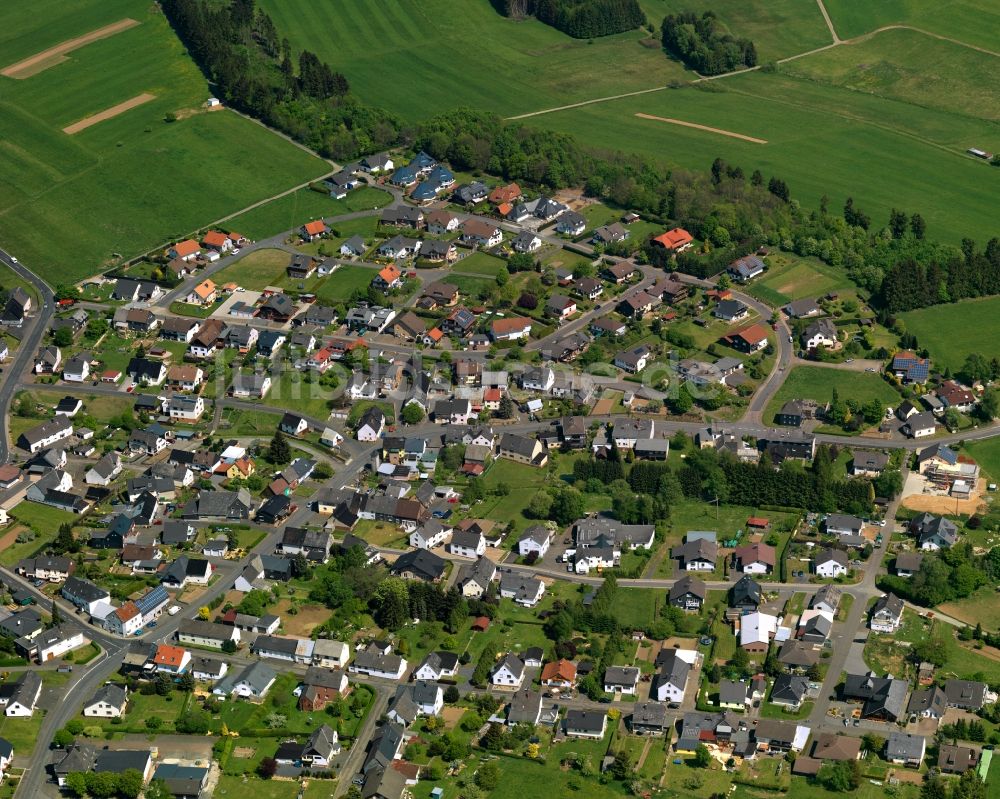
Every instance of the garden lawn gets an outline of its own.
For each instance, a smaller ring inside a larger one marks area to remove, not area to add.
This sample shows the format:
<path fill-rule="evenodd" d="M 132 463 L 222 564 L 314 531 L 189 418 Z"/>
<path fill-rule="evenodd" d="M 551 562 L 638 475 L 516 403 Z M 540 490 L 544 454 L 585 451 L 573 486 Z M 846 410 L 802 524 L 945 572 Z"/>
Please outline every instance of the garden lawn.
<path fill-rule="evenodd" d="M 978 353 L 990 356 L 991 352 L 984 342 L 995 342 L 1000 339 L 1000 298 L 992 297 L 965 301 L 955 304 L 938 305 L 901 314 L 906 330 L 916 336 L 920 347 L 927 348 L 930 353 L 935 369 L 949 368 L 954 372 L 961 368 L 969 354 Z"/>
<path fill-rule="evenodd" d="M 232 409 L 228 409 L 224 412 L 229 423 L 229 430 L 239 436 L 248 436 L 253 435 L 272 436 L 277 429 L 280 418 L 276 413 L 269 413 L 262 411 L 252 411 Z"/>
<path fill-rule="evenodd" d="M 342 200 L 335 200 L 327 195 L 308 189 L 301 189 L 225 221 L 225 228 L 239 232 L 253 239 L 261 239 L 297 229 L 307 222 L 322 217 L 329 217 L 381 207 L 391 202 L 391 195 L 379 189 L 365 186 L 357 189 Z"/>
<path fill-rule="evenodd" d="M 844 272 L 838 268 L 827 265 L 815 258 L 802 258 L 786 253 L 780 253 L 766 257 L 768 269 L 764 276 L 754 281 L 748 288 L 749 293 L 776 308 L 796 299 L 809 298 L 813 299 L 821 297 L 830 292 L 841 292 L 855 288 Z"/>
<path fill-rule="evenodd" d="M 288 370 L 282 372 L 263 400 L 264 404 L 281 409 L 286 409 L 322 420 L 326 419 L 329 413 L 329 402 L 333 396 L 332 389 L 322 385 L 318 381 L 306 382 L 299 371 Z"/>
<path fill-rule="evenodd" d="M 365 267 L 341 265 L 331 276 L 324 278 L 322 282 L 315 290 L 319 302 L 329 304 L 346 303 L 356 291 L 366 291 L 375 275 L 375 271 Z"/>
<path fill-rule="evenodd" d="M 0 736 L 8 741 L 13 746 L 15 753 L 27 757 L 34 750 L 45 714 L 43 710 L 37 709 L 30 718 L 0 716 Z"/>
<path fill-rule="evenodd" d="M 786 402 L 793 399 L 811 399 L 821 403 L 831 402 L 834 387 L 838 389 L 841 400 L 855 399 L 863 405 L 876 398 L 889 407 L 894 407 L 901 397 L 879 374 L 863 372 L 853 372 L 821 366 L 796 366 L 789 373 L 781 387 L 769 403 L 764 414 L 765 423 L 771 423 L 775 415 Z"/>
<path fill-rule="evenodd" d="M 255 776 L 245 777 L 222 775 L 219 779 L 213 795 L 217 797 L 228 797 L 232 799 L 244 799 L 248 796 L 252 796 L 256 799 L 296 799 L 299 795 L 299 785 L 297 781 L 281 780 L 263 780 Z M 326 787 L 330 792 L 334 783 L 316 781 Z M 333 796 L 332 792 L 324 794 L 312 794 L 318 796 Z"/>
<path fill-rule="evenodd" d="M 454 263 L 452 267 L 453 272 L 467 273 L 494 277 L 501 271 L 506 269 L 506 263 L 501 259 L 483 252 L 477 251 Z"/>
<path fill-rule="evenodd" d="M 612 603 L 611 612 L 626 628 L 632 628 L 643 629 L 651 625 L 657 618 L 665 600 L 665 594 L 661 589 L 618 588 Z"/>
<path fill-rule="evenodd" d="M 246 289 L 259 291 L 270 285 L 275 285 L 286 276 L 286 269 L 292 257 L 286 251 L 277 249 L 263 249 L 253 251 L 219 272 L 214 276 L 214 280 L 221 285 L 230 282 L 234 282 Z"/>
<path fill-rule="evenodd" d="M 70 512 L 49 506 L 24 500 L 11 511 L 11 516 L 18 521 L 31 527 L 38 533 L 50 533 L 54 536 L 62 524 L 75 521 L 76 515 Z"/>

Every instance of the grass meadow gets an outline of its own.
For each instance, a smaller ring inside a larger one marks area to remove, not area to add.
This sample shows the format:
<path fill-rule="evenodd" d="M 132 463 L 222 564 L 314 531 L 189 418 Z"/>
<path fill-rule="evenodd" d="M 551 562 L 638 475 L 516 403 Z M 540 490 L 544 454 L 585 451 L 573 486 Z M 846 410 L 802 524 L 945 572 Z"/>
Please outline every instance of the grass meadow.
<path fill-rule="evenodd" d="M 755 170 L 787 180 L 794 198 L 807 207 L 817 207 L 825 194 L 836 209 L 851 195 L 879 226 L 885 223 L 892 207 L 921 212 L 928 224 L 928 236 L 957 244 L 964 235 L 983 240 L 994 230 L 995 183 L 989 166 L 964 155 L 971 142 L 994 142 L 996 133 L 989 121 L 793 77 L 787 74 L 755 72 L 705 84 L 667 90 L 533 117 L 530 124 L 576 135 L 589 144 L 608 149 L 626 149 L 686 168 L 706 170 L 716 156 L 741 166 L 747 174 Z M 684 120 L 764 139 L 764 145 L 634 116 L 638 113 Z"/>
<path fill-rule="evenodd" d="M 318 4 L 311 0 L 261 0 L 260 5 L 271 15 L 282 35 L 288 37 L 296 50 L 308 48 L 347 74 L 354 92 L 369 101 L 415 121 L 459 107 L 488 109 L 507 117 L 584 100 L 662 85 L 683 75 L 683 68 L 663 57 L 658 41 L 643 43 L 649 31 L 636 31 L 591 40 L 576 40 L 532 19 L 518 21 L 501 17 L 487 0 L 464 0 L 459 10 L 451 0 L 423 0 L 419 3 L 354 0 Z M 662 14 L 654 11 L 662 2 L 649 2 L 648 14 L 658 27 Z"/>
<path fill-rule="evenodd" d="M 995 343 L 1000 337 L 1000 298 L 980 298 L 953 304 L 938 305 L 901 314 L 907 330 L 916 336 L 920 346 L 928 348 L 936 368 L 943 370 L 946 366 L 954 371 L 961 368 L 970 353 L 980 353 L 992 358 L 996 352 Z"/>
<path fill-rule="evenodd" d="M 818 366 L 797 366 L 790 371 L 786 379 L 765 410 L 764 417 L 765 423 L 769 424 L 785 402 L 794 399 L 811 399 L 822 403 L 831 402 L 833 389 L 837 387 L 842 400 L 855 399 L 863 404 L 877 398 L 887 406 L 893 407 L 900 399 L 899 395 L 880 375 L 866 372 L 847 372 L 843 370 Z"/>
<path fill-rule="evenodd" d="M 825 5 L 839 36 L 843 38 L 856 37 L 884 26 L 903 23 L 989 49 L 1000 50 L 1000 8 L 991 0 L 958 0 L 942 4 L 933 0 L 880 0 L 876 2 L 857 2 L 853 0 L 826 0 Z"/>
<path fill-rule="evenodd" d="M 227 111 L 201 113 L 201 106 L 212 92 L 161 14 L 142 0 L 43 0 L 6 7 L 0 45 L 3 67 L 64 41 L 127 17 L 141 24 L 73 51 L 65 61 L 22 80 L 0 77 L 0 220 L 7 249 L 53 282 L 80 278 L 166 242 L 300 182 L 326 174 L 330 166 L 252 122 Z M 156 95 L 152 101 L 70 136 L 62 131 L 65 126 L 144 92 Z M 179 121 L 165 122 L 167 113 L 177 113 Z"/>
<path fill-rule="evenodd" d="M 856 92 L 875 95 L 916 105 L 929 105 L 948 112 L 996 121 L 1000 116 L 1000 89 L 988 78 L 997 68 L 997 57 L 948 42 L 937 40 L 915 31 L 901 29 L 885 31 L 870 39 L 845 47 L 838 47 L 781 65 L 782 72 L 809 81 L 841 87 Z"/>

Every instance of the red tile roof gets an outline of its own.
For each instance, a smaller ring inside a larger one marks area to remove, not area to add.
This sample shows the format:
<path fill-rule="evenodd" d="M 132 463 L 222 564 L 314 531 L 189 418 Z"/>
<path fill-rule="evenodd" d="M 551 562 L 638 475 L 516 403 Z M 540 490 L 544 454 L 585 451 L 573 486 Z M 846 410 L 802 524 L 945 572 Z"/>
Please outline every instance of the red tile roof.
<path fill-rule="evenodd" d="M 193 240 L 189 239 L 175 244 L 173 248 L 178 257 L 185 257 L 199 252 L 200 248 L 199 244 Z"/>
<path fill-rule="evenodd" d="M 659 243 L 665 248 L 674 250 L 692 242 L 693 238 L 690 233 L 681 228 L 675 228 L 654 238 L 653 241 Z"/>
<path fill-rule="evenodd" d="M 182 648 L 164 644 L 160 644 L 157 648 L 154 658 L 154 662 L 159 665 L 179 666 L 183 662 L 186 650 Z"/>
<path fill-rule="evenodd" d="M 227 235 L 219 231 L 212 230 L 205 233 L 202 242 L 205 246 L 212 247 L 223 247 L 229 239 Z"/>
<path fill-rule="evenodd" d="M 322 220 L 316 220 L 307 223 L 304 225 L 304 229 L 308 235 L 318 235 L 323 233 L 327 228 L 325 224 Z"/>

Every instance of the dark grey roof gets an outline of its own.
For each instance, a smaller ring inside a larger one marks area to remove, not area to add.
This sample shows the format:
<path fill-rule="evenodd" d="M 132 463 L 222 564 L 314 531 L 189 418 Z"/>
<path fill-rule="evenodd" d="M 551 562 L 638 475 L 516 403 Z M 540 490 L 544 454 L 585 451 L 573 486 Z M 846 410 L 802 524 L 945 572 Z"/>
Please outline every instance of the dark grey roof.
<path fill-rule="evenodd" d="M 443 574 L 447 563 L 434 553 L 421 549 L 405 552 L 393 564 L 390 569 L 393 574 L 399 574 L 405 572 L 411 572 L 424 580 L 438 580 Z"/>
<path fill-rule="evenodd" d="M 605 727 L 607 718 L 607 714 L 603 711 L 596 711 L 592 710 L 571 708 L 567 713 L 565 721 L 566 730 L 593 733 L 600 733 Z"/>
<path fill-rule="evenodd" d="M 513 724 L 522 723 L 535 724 L 538 720 L 542 704 L 542 697 L 541 693 L 530 688 L 522 688 L 513 695 L 508 712 L 508 723 Z"/>
<path fill-rule="evenodd" d="M 125 702 L 127 695 L 126 691 L 122 686 L 115 683 L 107 683 L 99 689 L 85 706 L 91 706 L 102 702 L 120 709 Z"/>
<path fill-rule="evenodd" d="M 781 674 L 776 677 L 772 688 L 771 701 L 782 701 L 796 704 L 802 701 L 808 690 L 808 681 L 805 677 L 798 675 Z"/>
<path fill-rule="evenodd" d="M 690 594 L 702 600 L 707 596 L 707 585 L 703 580 L 686 574 L 685 576 L 676 581 L 669 591 L 669 599 L 673 601 L 688 594 Z"/>
<path fill-rule="evenodd" d="M 632 727 L 639 725 L 643 727 L 664 727 L 666 724 L 667 708 L 664 703 L 653 701 L 648 701 L 635 704 L 632 716 Z"/>
<path fill-rule="evenodd" d="M 901 759 L 908 760 L 920 758 L 924 754 L 926 746 L 926 739 L 922 736 L 894 731 L 888 734 L 886 750 L 886 757 L 890 760 Z"/>

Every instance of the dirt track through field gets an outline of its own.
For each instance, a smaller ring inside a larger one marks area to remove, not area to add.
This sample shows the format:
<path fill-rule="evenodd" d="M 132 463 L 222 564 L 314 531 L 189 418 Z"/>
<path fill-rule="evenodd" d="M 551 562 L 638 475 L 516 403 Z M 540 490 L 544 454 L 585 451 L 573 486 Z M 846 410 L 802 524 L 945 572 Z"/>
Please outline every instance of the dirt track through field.
<path fill-rule="evenodd" d="M 62 132 L 73 135 L 91 126 L 121 114 L 133 108 L 155 99 L 156 95 L 149 93 L 144 93 L 130 99 L 98 113 L 84 118 L 64 128 Z"/>
<path fill-rule="evenodd" d="M 666 118 L 642 113 L 635 113 L 636 117 L 643 119 L 668 123 L 726 136 L 753 143 L 762 144 L 767 144 L 766 140 L 734 132 L 703 125 L 670 118 Z"/>
<path fill-rule="evenodd" d="M 106 38 L 140 24 L 137 20 L 126 18 L 83 35 L 63 42 L 55 46 L 7 67 L 0 71 L 0 75 L 16 79 L 25 79 L 67 60 L 66 55 L 74 50 L 101 39 Z"/>

